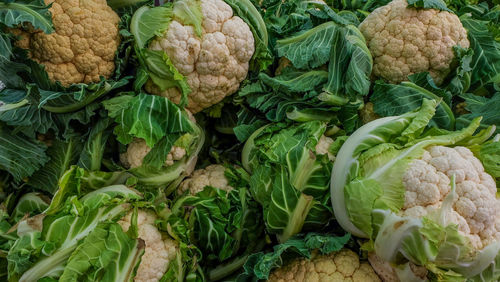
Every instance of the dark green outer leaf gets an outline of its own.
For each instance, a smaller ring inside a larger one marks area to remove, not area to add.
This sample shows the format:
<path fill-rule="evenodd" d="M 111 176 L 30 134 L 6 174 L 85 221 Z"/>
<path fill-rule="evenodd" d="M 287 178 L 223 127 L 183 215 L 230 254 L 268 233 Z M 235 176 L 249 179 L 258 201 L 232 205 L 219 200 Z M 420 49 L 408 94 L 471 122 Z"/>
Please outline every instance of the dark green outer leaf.
<path fill-rule="evenodd" d="M 45 5 L 44 0 L 16 0 L 15 2 L 7 3 L 0 3 L 0 23 L 2 23 L 9 27 L 16 27 L 21 24 L 30 23 L 36 29 L 41 29 L 44 33 L 49 33 L 53 32 L 51 14 L 49 11 L 50 5 Z"/>
<path fill-rule="evenodd" d="M 244 267 L 244 273 L 239 276 L 236 281 L 240 282 L 249 281 L 256 281 L 262 279 L 268 279 L 269 275 L 273 269 L 280 267 L 285 263 L 285 258 L 292 256 L 310 258 L 312 250 L 319 249 L 324 255 L 332 252 L 341 250 L 350 239 L 350 233 L 340 237 L 330 234 L 309 233 L 295 236 L 286 242 L 275 246 L 273 252 L 267 253 L 257 253 L 250 256 L 247 261 Z"/>
<path fill-rule="evenodd" d="M 496 83 L 500 83 L 500 42 L 495 41 L 492 35 L 488 29 L 488 21 L 476 20 L 464 15 L 460 19 L 465 28 L 468 30 L 468 37 L 470 42 L 471 48 L 474 52 L 472 69 L 473 69 L 471 80 L 471 89 L 474 90 L 490 82 Z"/>
<path fill-rule="evenodd" d="M 73 137 L 66 142 L 55 140 L 51 146 L 47 151 L 50 161 L 43 167 L 30 177 L 28 181 L 29 185 L 39 190 L 45 191 L 52 194 L 58 189 L 58 181 L 62 176 L 71 166 L 76 164 L 83 148 L 82 140 L 78 137 Z"/>
<path fill-rule="evenodd" d="M 500 132 L 500 128 L 498 128 L 500 125 L 500 92 L 498 92 L 492 96 L 494 97 L 489 98 L 467 93 L 460 96 L 465 100 L 466 105 L 465 108 L 469 113 L 459 116 L 457 120 L 457 130 L 468 126 L 469 123 L 475 118 L 482 116 L 483 118 L 481 121 L 482 125 L 497 125 L 497 132 Z"/>
<path fill-rule="evenodd" d="M 431 99 L 439 101 L 441 98 L 435 95 L 439 93 L 433 93 L 410 82 L 404 82 L 398 85 L 393 84 L 389 84 L 379 81 L 375 84 L 373 93 L 371 97 L 371 101 L 374 105 L 374 111 L 381 116 L 389 116 L 400 115 L 414 110 L 420 107 L 424 98 Z M 447 129 L 453 129 L 455 125 L 455 118 L 449 106 L 443 101 L 438 106 L 434 117 L 430 124 L 431 126 L 434 125 Z"/>
<path fill-rule="evenodd" d="M 13 134 L 10 130 L 0 125 L 0 169 L 7 171 L 13 176 L 16 181 L 19 181 L 26 177 L 30 176 L 41 167 L 49 160 L 45 152 L 46 148 L 45 144 L 38 141 L 28 139 L 23 136 Z"/>
<path fill-rule="evenodd" d="M 142 93 L 134 97 L 132 96 L 123 96 L 114 98 L 103 102 L 104 106 L 108 111 L 110 116 L 118 123 L 114 130 L 118 140 L 124 144 L 130 143 L 133 137 L 141 138 L 145 140 L 148 146 L 152 147 L 165 136 L 172 133 L 180 133 L 193 132 L 193 126 L 187 115 L 183 113 L 179 107 L 166 98 L 158 96 L 145 94 Z"/>
<path fill-rule="evenodd" d="M 447 11 L 453 13 L 453 11 L 447 8 L 446 3 L 442 0 L 407 0 L 408 6 L 409 7 L 419 8 L 428 9 L 435 9 L 443 11 Z"/>
<path fill-rule="evenodd" d="M 285 57 L 289 59 L 296 68 L 303 69 L 310 69 L 318 67 L 325 64 L 329 59 L 332 42 L 334 38 L 333 34 L 338 25 L 333 22 L 327 22 L 303 33 L 284 39 L 277 41 L 276 50 L 279 57 Z M 311 46 L 315 46 L 315 48 L 311 48 Z"/>

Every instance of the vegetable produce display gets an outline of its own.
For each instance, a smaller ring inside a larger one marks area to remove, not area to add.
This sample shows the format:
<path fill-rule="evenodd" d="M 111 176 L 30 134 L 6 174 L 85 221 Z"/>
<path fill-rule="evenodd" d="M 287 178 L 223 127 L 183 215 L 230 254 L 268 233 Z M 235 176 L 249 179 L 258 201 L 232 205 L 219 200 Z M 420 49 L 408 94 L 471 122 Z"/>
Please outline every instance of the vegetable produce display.
<path fill-rule="evenodd" d="M 0 281 L 150 281 L 236 281 L 360 281 L 500 281 L 500 116 L 500 2 L 496 0 L 171 0 L 0 0 Z"/>

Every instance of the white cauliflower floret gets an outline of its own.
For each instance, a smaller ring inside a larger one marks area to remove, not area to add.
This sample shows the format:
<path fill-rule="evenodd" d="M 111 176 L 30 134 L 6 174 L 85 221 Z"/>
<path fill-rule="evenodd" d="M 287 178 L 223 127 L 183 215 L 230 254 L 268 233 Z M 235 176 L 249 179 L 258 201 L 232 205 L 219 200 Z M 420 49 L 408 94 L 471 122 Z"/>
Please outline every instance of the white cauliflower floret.
<path fill-rule="evenodd" d="M 227 178 L 225 176 L 225 172 L 226 168 L 221 165 L 210 165 L 203 169 L 199 169 L 193 172 L 190 178 L 187 179 L 182 182 L 177 191 L 178 195 L 184 194 L 187 190 L 192 195 L 202 191 L 207 186 L 211 186 L 225 191 L 229 191 L 233 190 L 233 187 L 229 185 Z"/>
<path fill-rule="evenodd" d="M 134 281 L 141 282 L 150 282 L 159 281 L 168 269 L 169 263 L 175 259 L 178 247 L 175 241 L 166 236 L 164 238 L 155 225 L 156 216 L 153 212 L 148 212 L 143 210 L 139 210 L 137 219 L 138 227 L 138 237 L 145 242 L 145 251 L 141 259 Z M 132 212 L 117 222 L 125 232 L 129 230 Z"/>
<path fill-rule="evenodd" d="M 128 146 L 126 152 L 120 155 L 120 162 L 127 168 L 136 168 L 141 166 L 144 158 L 152 150 L 147 145 L 144 139 L 135 138 Z M 172 146 L 171 150 L 167 156 L 167 158 L 165 162 L 165 166 L 169 166 L 173 165 L 175 161 L 182 159 L 186 155 L 186 151 L 183 147 Z"/>
<path fill-rule="evenodd" d="M 329 159 L 332 161 L 336 160 L 335 159 L 335 156 L 330 153 L 329 150 L 330 147 L 333 143 L 335 141 L 331 138 L 324 135 L 322 135 L 319 140 L 315 148 L 317 154 L 319 155 L 323 155 L 327 154 Z"/>
<path fill-rule="evenodd" d="M 368 253 L 368 260 L 370 264 L 381 279 L 385 282 L 400 282 L 401 280 L 399 277 L 398 272 L 402 271 L 401 269 L 397 269 L 388 262 L 379 257 L 375 252 Z M 422 266 L 418 266 L 410 262 L 406 266 L 409 272 L 405 278 L 411 277 L 412 281 L 428 281 L 427 276 L 428 272 L 426 268 Z M 401 282 L 405 282 L 404 280 Z"/>
<path fill-rule="evenodd" d="M 360 24 L 359 28 L 366 39 L 374 60 L 373 73 L 376 77 L 381 77 L 392 83 L 397 83 L 407 80 L 408 75 L 428 71 L 438 85 L 450 73 L 450 65 L 454 57 L 453 46 L 469 47 L 469 42 L 467 38 L 467 33 L 459 19 L 454 13 L 432 9 L 422 9 L 408 8 L 407 0 L 395 0 L 375 10 Z"/>
<path fill-rule="evenodd" d="M 425 216 L 439 209 L 444 199 L 450 192 L 451 185 L 450 180 L 454 174 L 456 187 L 453 208 L 447 216 L 450 224 L 457 224 L 460 232 L 469 239 L 472 245 L 477 249 L 481 249 L 493 241 L 500 240 L 500 202 L 496 197 L 496 185 L 494 179 L 484 171 L 484 167 L 468 148 L 460 147 L 451 148 L 442 146 L 434 146 L 427 149 L 422 158 L 414 161 L 403 176 L 403 183 L 406 189 L 405 196 L 404 215 L 419 217 Z"/>
<path fill-rule="evenodd" d="M 314 251 L 310 259 L 302 258 L 295 259 L 283 266 L 273 271 L 269 277 L 269 282 L 298 282 L 341 281 L 362 282 L 381 281 L 370 265 L 366 262 L 360 263 L 358 255 L 352 251 L 344 248 L 343 250 L 326 255 L 321 255 Z"/>
<path fill-rule="evenodd" d="M 239 16 L 234 16 L 232 8 L 222 0 L 201 0 L 201 11 L 204 18 L 202 23 L 203 31 L 201 38 L 196 35 L 192 26 L 182 24 L 174 19 L 170 24 L 169 28 L 165 35 L 153 40 L 149 48 L 153 50 L 162 50 L 166 52 L 179 72 L 185 76 L 192 91 L 188 97 L 188 109 L 196 113 L 219 102 L 227 96 L 237 91 L 240 83 L 247 75 L 250 60 L 255 50 L 253 34 L 247 24 Z M 150 93 L 167 97 L 176 103 L 180 103 L 181 93 L 177 88 L 172 88 L 162 91 L 150 81 L 146 85 L 146 90 Z"/>

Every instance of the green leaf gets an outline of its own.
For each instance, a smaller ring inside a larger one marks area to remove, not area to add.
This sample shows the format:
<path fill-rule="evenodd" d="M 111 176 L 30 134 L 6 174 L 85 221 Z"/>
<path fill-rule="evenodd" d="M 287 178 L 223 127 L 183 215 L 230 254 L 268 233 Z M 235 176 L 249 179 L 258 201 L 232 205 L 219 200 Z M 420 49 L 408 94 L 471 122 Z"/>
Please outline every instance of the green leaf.
<path fill-rule="evenodd" d="M 325 64 L 329 59 L 332 43 L 334 39 L 334 32 L 339 26 L 333 22 L 328 22 L 307 31 L 285 39 L 278 40 L 276 46 L 276 50 L 279 57 L 287 57 L 297 69 L 312 69 Z M 315 48 L 311 48 L 311 46 L 315 46 Z"/>
<path fill-rule="evenodd" d="M 162 92 L 167 89 L 176 87 L 181 91 L 182 97 L 180 104 L 180 106 L 184 106 L 187 102 L 187 96 L 192 92 L 185 77 L 178 71 L 166 53 L 162 51 L 143 49 L 141 52 L 141 57 L 149 75 L 154 84 L 157 85 Z"/>
<path fill-rule="evenodd" d="M 377 81 L 374 87 L 373 93 L 371 97 L 371 101 L 374 105 L 374 111 L 381 116 L 389 116 L 400 115 L 418 108 L 421 104 L 423 99 L 433 99 L 437 101 L 440 101 L 442 97 L 436 96 L 442 92 L 431 92 L 410 82 L 403 82 L 397 85 L 393 84 L 389 84 L 379 81 Z M 455 125 L 455 117 L 449 106 L 443 101 L 437 106 L 436 113 L 430 125 L 436 125 L 443 128 L 449 129 L 453 129 Z"/>
<path fill-rule="evenodd" d="M 176 141 L 181 137 L 181 133 L 171 134 L 166 136 L 161 139 L 143 159 L 143 165 L 150 166 L 156 169 L 160 169 L 165 163 L 165 161 L 173 146 Z"/>
<path fill-rule="evenodd" d="M 14 222 L 17 222 L 27 214 L 31 216 L 42 213 L 49 205 L 51 199 L 47 197 L 40 193 L 34 192 L 30 192 L 32 193 L 27 193 L 22 196 L 18 201 L 13 211 L 12 212 L 11 217 Z"/>
<path fill-rule="evenodd" d="M 52 33 L 53 31 L 52 18 L 49 9 L 52 5 L 47 5 L 41 0 L 16 0 L 15 2 L 9 1 L 3 1 L 0 5 L 0 23 L 12 28 L 28 23 L 30 23 L 35 29 L 39 29 L 46 33 Z"/>
<path fill-rule="evenodd" d="M 98 280 L 107 281 L 128 281 L 132 280 L 135 274 L 135 270 L 138 266 L 145 248 L 144 241 L 130 238 L 122 230 L 121 226 L 115 223 L 100 223 L 96 227 L 83 241 L 70 256 L 59 281 L 94 281 Z"/>
<path fill-rule="evenodd" d="M 30 176 L 44 165 L 49 159 L 45 152 L 46 148 L 45 144 L 35 140 L 31 140 L 19 134 L 15 134 L 5 127 L 0 125 L 0 169 L 7 171 L 13 176 L 16 181 L 22 180 L 24 178 Z"/>
<path fill-rule="evenodd" d="M 341 237 L 330 234 L 309 233 L 305 234 L 297 235 L 286 242 L 273 247 L 273 252 L 267 253 L 257 253 L 250 256 L 244 266 L 244 273 L 239 276 L 237 281 L 252 281 L 264 279 L 268 279 L 270 273 L 274 269 L 282 266 L 286 258 L 292 256 L 310 258 L 312 250 L 319 249 L 323 254 L 327 254 L 341 250 L 350 238 L 350 234 L 347 234 Z"/>
<path fill-rule="evenodd" d="M 194 131 L 192 123 L 179 107 L 164 97 L 145 94 L 142 93 L 132 98 L 125 96 L 117 97 L 103 102 L 104 106 L 108 111 L 110 117 L 114 118 L 118 124 L 114 130 L 118 140 L 123 144 L 127 144 L 131 142 L 133 137 L 145 139 L 147 145 L 151 148 L 164 137 L 173 133 L 185 133 Z"/>
<path fill-rule="evenodd" d="M 143 6 L 137 10 L 134 14 L 132 18 L 130 27 L 130 31 L 133 35 L 138 48 L 145 48 L 149 40 L 156 36 L 162 36 L 167 29 L 172 19 L 173 15 L 172 7 L 170 6 L 162 7 L 164 6 L 156 7 L 152 8 L 148 6 Z"/>
<path fill-rule="evenodd" d="M 362 34 L 356 27 L 350 25 L 345 27 L 337 27 L 333 32 L 332 37 L 332 41 L 329 65 L 329 79 L 324 89 L 327 92 L 342 97 L 347 97 L 354 99 L 359 95 L 367 95 L 370 89 L 371 82 L 370 79 L 373 63 L 373 59 Z"/>
<path fill-rule="evenodd" d="M 478 117 L 482 117 L 482 125 L 500 125 L 500 115 L 498 114 L 500 110 L 500 92 L 497 92 L 490 98 L 476 95 L 468 93 L 459 96 L 464 99 L 466 104 L 465 108 L 469 113 L 459 116 L 457 120 L 457 128 L 460 129 L 467 126 L 473 119 Z M 497 128 L 497 132 L 499 132 L 500 128 Z"/>
<path fill-rule="evenodd" d="M 203 16 L 201 9 L 201 1 L 197 0 L 181 0 L 173 2 L 173 14 L 176 20 L 180 22 L 185 25 L 192 25 L 197 36 L 201 38 L 203 30 L 202 26 Z"/>
<path fill-rule="evenodd" d="M 53 140 L 51 145 L 47 151 L 47 154 L 50 159 L 48 163 L 31 176 L 28 181 L 29 185 L 39 190 L 45 191 L 52 194 L 58 189 L 58 181 L 62 176 L 71 166 L 76 164 L 82 151 L 83 145 L 79 137 L 74 137 L 65 142 L 57 140 Z"/>
<path fill-rule="evenodd" d="M 79 267 L 86 267 L 81 260 L 81 256 L 89 255 L 90 263 L 94 262 L 92 255 L 94 250 L 91 243 L 88 247 L 82 238 L 88 238 L 89 234 L 98 235 L 92 232 L 100 232 L 100 224 L 121 218 L 131 206 L 124 204 L 141 198 L 136 192 L 124 186 L 119 187 L 109 187 L 98 190 L 78 199 L 77 188 L 68 189 L 66 196 L 72 196 L 61 209 L 52 209 L 43 220 L 42 232 L 31 232 L 17 240 L 13 247 L 9 251 L 9 274 L 21 281 L 35 281 L 47 276 L 58 278 L 69 261 L 73 265 L 68 269 L 68 273 Z M 107 269 L 118 276 L 121 281 L 130 274 L 129 270 L 134 268 L 137 261 L 133 259 L 125 262 L 125 258 L 137 257 L 138 252 L 132 250 L 134 245 L 123 245 L 123 259 L 120 264 L 125 268 L 122 274 L 116 267 Z M 116 252 L 120 239 L 113 235 L 120 231 L 125 235 L 119 226 L 115 225 L 114 232 L 110 232 L 111 236 L 105 248 L 98 248 L 105 252 L 112 251 L 108 255 L 100 258 L 98 264 L 107 260 L 110 266 L 116 262 Z M 78 254 L 82 248 L 90 252 Z M 99 244 L 91 237 L 88 241 Z M 57 201 L 61 204 L 62 200 L 60 196 Z M 61 232 L 61 230 L 69 230 L 72 232 Z M 74 182 L 67 185 L 76 185 Z M 54 200 L 50 206 L 53 207 Z"/>
<path fill-rule="evenodd" d="M 464 26 L 468 31 L 468 36 L 470 43 L 470 47 L 474 53 L 472 63 L 471 89 L 476 89 L 480 88 L 486 84 L 492 82 L 498 84 L 500 81 L 500 42 L 496 41 L 488 29 L 488 21 L 473 19 L 466 14 L 466 15 L 461 16 L 460 20 Z"/>
<path fill-rule="evenodd" d="M 447 11 L 453 13 L 453 11 L 449 9 L 448 10 L 446 3 L 442 0 L 407 0 L 408 6 L 409 7 L 428 9 L 434 9 L 442 11 Z"/>
<path fill-rule="evenodd" d="M 100 170 L 103 156 L 104 152 L 106 148 L 107 141 L 112 132 L 110 129 L 111 123 L 111 119 L 107 118 L 99 120 L 92 128 L 86 141 L 82 151 L 81 151 L 78 162 L 78 165 L 86 170 L 91 171 L 96 171 Z"/>

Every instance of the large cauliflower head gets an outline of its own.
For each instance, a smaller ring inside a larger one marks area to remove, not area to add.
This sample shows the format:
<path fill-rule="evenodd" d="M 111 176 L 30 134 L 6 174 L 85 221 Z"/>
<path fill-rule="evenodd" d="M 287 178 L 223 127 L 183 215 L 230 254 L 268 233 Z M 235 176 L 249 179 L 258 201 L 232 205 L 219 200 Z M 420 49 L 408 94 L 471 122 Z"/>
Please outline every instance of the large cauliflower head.
<path fill-rule="evenodd" d="M 179 72 L 187 78 L 187 82 L 192 91 L 188 96 L 188 103 L 187 108 L 194 113 L 198 112 L 219 102 L 227 96 L 237 91 L 240 83 L 246 77 L 249 67 L 249 62 L 255 50 L 253 35 L 248 25 L 238 16 L 234 16 L 232 8 L 222 0 L 201 0 L 201 11 L 203 15 L 202 26 L 203 30 L 201 38 L 197 36 L 191 25 L 185 25 L 178 21 L 174 20 L 170 23 L 168 30 L 164 35 L 153 40 L 148 48 L 155 50 L 161 50 L 165 51 Z M 181 93 L 177 88 L 172 88 L 162 91 L 150 81 L 145 84 L 146 92 L 167 97 L 176 103 L 180 103 Z"/>
<path fill-rule="evenodd" d="M 155 225 L 156 216 L 154 213 L 142 210 L 139 210 L 137 219 L 138 227 L 138 237 L 144 241 L 145 245 L 145 250 L 135 276 L 134 281 L 139 282 L 151 282 L 160 281 L 160 280 L 168 269 L 170 262 L 174 260 L 177 253 L 178 246 L 174 240 L 160 232 Z M 131 223 L 131 212 L 118 222 L 124 231 L 128 231 Z"/>
<path fill-rule="evenodd" d="M 43 65 L 51 81 L 59 81 L 64 87 L 72 84 L 98 82 L 101 76 L 108 78 L 113 74 L 115 68 L 114 57 L 120 43 L 119 30 L 118 26 L 120 19 L 116 13 L 108 6 L 106 0 L 88 0 L 84 1 L 74 0 L 45 0 L 45 4 L 52 4 L 50 10 L 55 31 L 50 35 L 38 30 L 27 31 L 13 31 L 22 37 L 17 44 L 21 48 L 28 49 L 30 57 L 35 61 Z"/>
<path fill-rule="evenodd" d="M 302 258 L 298 258 L 272 272 L 269 277 L 268 282 L 334 282 L 339 281 L 364 282 L 381 281 L 368 262 L 360 262 L 357 254 L 352 251 L 344 248 L 343 250 L 326 255 L 321 255 L 316 252 L 314 252 L 310 259 Z"/>
<path fill-rule="evenodd" d="M 221 189 L 225 191 L 229 191 L 233 190 L 233 187 L 229 185 L 227 178 L 225 176 L 225 172 L 226 168 L 221 165 L 210 165 L 203 169 L 195 170 L 191 176 L 187 179 L 182 182 L 177 191 L 178 194 L 181 195 L 188 191 L 190 195 L 194 195 L 199 192 L 203 191 L 206 186 L 209 186 Z"/>
<path fill-rule="evenodd" d="M 458 146 L 453 148 L 441 146 L 432 146 L 426 150 L 423 156 L 413 162 L 403 176 L 403 183 L 406 189 L 403 214 L 414 217 L 423 217 L 440 208 L 443 201 L 451 191 L 450 179 L 454 174 L 456 187 L 453 209 L 448 214 L 449 223 L 458 225 L 459 232 L 471 242 L 474 248 L 481 249 L 494 241 L 500 240 L 500 202 L 496 197 L 497 190 L 495 181 L 492 176 L 485 172 L 484 167 L 468 148 Z"/>
<path fill-rule="evenodd" d="M 422 9 L 408 8 L 407 0 L 394 0 L 388 4 L 375 10 L 360 24 L 359 28 L 365 38 L 374 59 L 373 74 L 377 77 L 381 77 L 392 83 L 397 83 L 407 80 L 407 75 L 428 71 L 438 85 L 450 73 L 450 65 L 454 57 L 453 46 L 469 47 L 469 42 L 467 38 L 467 33 L 459 19 L 454 13 L 432 9 Z"/>
<path fill-rule="evenodd" d="M 146 143 L 144 139 L 136 138 L 128 145 L 126 152 L 120 154 L 120 163 L 127 168 L 136 168 L 142 166 L 143 161 L 145 157 L 151 150 L 151 149 Z M 164 166 L 169 166 L 173 165 L 175 161 L 181 160 L 186 154 L 186 149 L 181 147 L 176 146 L 172 146 L 170 151 L 165 162 Z"/>

